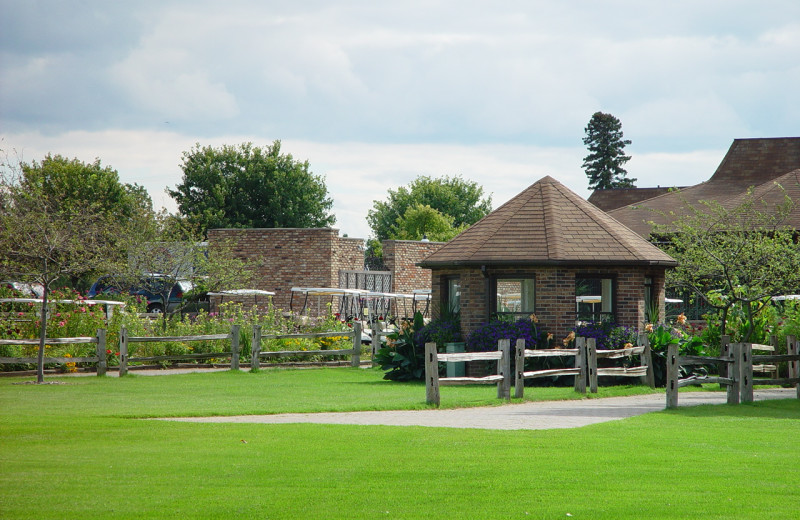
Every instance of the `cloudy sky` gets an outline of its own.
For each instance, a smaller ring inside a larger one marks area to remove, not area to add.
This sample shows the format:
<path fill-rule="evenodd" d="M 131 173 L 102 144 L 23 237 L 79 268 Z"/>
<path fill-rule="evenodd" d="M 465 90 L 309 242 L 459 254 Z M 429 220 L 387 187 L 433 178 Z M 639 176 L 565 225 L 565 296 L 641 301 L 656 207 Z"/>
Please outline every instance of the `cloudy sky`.
<path fill-rule="evenodd" d="M 280 138 L 283 151 L 310 163 L 312 171 L 325 177 L 341 232 L 366 239 L 370 232 L 364 218 L 375 200 L 420 175 L 459 175 L 482 184 L 496 207 L 543 176 L 551 175 L 584 197 L 589 195 L 582 165 L 584 129 L 594 111 L 610 112 L 621 120 L 632 158 L 626 169 L 640 187 L 695 184 L 710 177 L 734 138 L 800 136 L 800 3 L 795 0 L 588 1 L 344 0 L 225 1 L 141 0 L 135 2 L 0 0 L 0 149 L 25 161 L 40 160 L 49 152 L 90 161 L 96 158 L 118 170 L 122 181 L 146 186 L 156 205 L 176 209 L 164 190 L 181 182 L 181 156 L 194 145 L 267 144 Z"/>

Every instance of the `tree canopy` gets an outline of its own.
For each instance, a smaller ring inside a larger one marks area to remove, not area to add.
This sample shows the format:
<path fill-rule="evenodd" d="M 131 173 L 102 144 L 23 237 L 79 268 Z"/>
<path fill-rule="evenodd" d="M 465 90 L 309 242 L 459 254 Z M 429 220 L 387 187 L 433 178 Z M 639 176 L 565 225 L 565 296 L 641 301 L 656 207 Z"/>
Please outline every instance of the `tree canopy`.
<path fill-rule="evenodd" d="M 19 163 L 22 174 L 19 179 L 20 188 L 45 198 L 56 208 L 62 211 L 77 211 L 90 206 L 95 211 L 99 211 L 124 220 L 129 224 L 132 220 L 151 219 L 153 210 L 151 198 L 145 189 L 137 184 L 120 183 L 118 172 L 109 166 L 102 166 L 99 158 L 91 163 L 85 163 L 77 159 L 68 159 L 60 155 L 47 154 L 41 162 Z"/>
<path fill-rule="evenodd" d="M 475 182 L 463 179 L 459 176 L 432 178 L 428 176 L 419 176 L 407 186 L 400 187 L 396 190 L 388 190 L 388 201 L 374 201 L 373 207 L 368 213 L 367 219 L 376 240 L 397 239 L 418 239 L 423 237 L 417 232 L 421 229 L 432 239 L 432 234 L 437 232 L 441 236 L 447 236 L 450 232 L 441 224 L 448 222 L 451 230 L 457 230 L 448 239 L 485 216 L 491 211 L 491 196 L 483 199 L 484 189 Z M 435 226 L 428 232 L 425 226 Z"/>
<path fill-rule="evenodd" d="M 604 189 L 627 188 L 635 187 L 636 179 L 627 178 L 627 171 L 622 167 L 632 158 L 624 153 L 625 146 L 631 144 L 630 140 L 623 139 L 623 135 L 621 122 L 613 115 L 600 112 L 596 112 L 592 116 L 585 130 L 586 136 L 582 139 L 590 153 L 585 157 L 582 165 L 589 179 L 589 189 Z"/>
<path fill-rule="evenodd" d="M 740 304 L 748 319 L 749 327 L 744 341 L 748 341 L 754 325 L 753 318 L 768 304 L 773 296 L 795 292 L 800 285 L 800 247 L 795 239 L 796 231 L 783 224 L 795 203 L 786 195 L 784 202 L 776 207 L 771 207 L 750 193 L 737 206 L 729 207 L 707 200 L 696 207 L 686 204 L 687 214 L 676 219 L 669 227 L 658 226 L 654 229 L 666 239 L 664 249 L 678 261 L 678 266 L 667 273 L 667 286 L 691 292 L 721 313 L 723 335 L 729 309 Z"/>
<path fill-rule="evenodd" d="M 295 160 L 290 154 L 281 154 L 281 142 L 277 140 L 263 148 L 247 143 L 236 146 L 223 145 L 220 149 L 196 144 L 193 149 L 183 154 L 183 182 L 168 192 L 178 204 L 179 213 L 204 234 L 211 228 L 229 228 L 326 227 L 335 223 L 335 216 L 329 213 L 333 203 L 330 198 L 323 178 L 309 171 L 309 163 Z"/>
<path fill-rule="evenodd" d="M 402 217 L 398 218 L 396 224 L 392 229 L 392 238 L 402 240 L 420 240 L 424 238 L 434 241 L 448 241 L 468 227 L 465 223 L 457 227 L 453 225 L 454 219 L 451 215 L 445 215 L 429 206 L 417 203 L 406 210 Z"/>

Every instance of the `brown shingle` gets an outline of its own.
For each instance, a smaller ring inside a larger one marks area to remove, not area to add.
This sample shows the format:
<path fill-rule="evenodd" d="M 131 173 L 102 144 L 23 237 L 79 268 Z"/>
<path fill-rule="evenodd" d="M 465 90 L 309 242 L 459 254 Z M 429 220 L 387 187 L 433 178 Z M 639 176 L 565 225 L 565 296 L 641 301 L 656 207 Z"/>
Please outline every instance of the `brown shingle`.
<path fill-rule="evenodd" d="M 648 237 L 652 229 L 651 222 L 663 225 L 667 225 L 681 215 L 688 213 L 687 204 L 696 207 L 700 201 L 716 201 L 726 206 L 729 201 L 743 196 L 750 187 L 771 186 L 774 180 L 792 171 L 800 168 L 800 137 L 785 138 L 735 139 L 712 178 L 703 183 L 656 197 L 608 212 L 609 214 L 643 236 Z M 796 214 L 789 224 L 800 230 L 800 214 Z"/>
<path fill-rule="evenodd" d="M 479 265 L 616 264 L 676 265 L 673 259 L 601 210 L 584 200 L 549 175 L 534 184 L 449 242 L 438 251 L 425 259 L 420 265 L 426 267 L 453 265 Z"/>

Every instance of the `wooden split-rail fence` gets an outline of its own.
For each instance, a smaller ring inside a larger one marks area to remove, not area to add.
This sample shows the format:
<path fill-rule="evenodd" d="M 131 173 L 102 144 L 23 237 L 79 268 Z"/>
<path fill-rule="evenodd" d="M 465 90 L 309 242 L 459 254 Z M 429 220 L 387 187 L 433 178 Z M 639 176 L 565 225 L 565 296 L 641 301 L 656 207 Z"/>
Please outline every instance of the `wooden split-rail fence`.
<path fill-rule="evenodd" d="M 96 348 L 96 356 L 70 357 L 54 357 L 46 356 L 42 359 L 44 364 L 90 363 L 97 363 L 97 375 L 106 375 L 108 365 L 107 360 L 106 329 L 98 329 L 95 337 L 45 338 L 45 345 L 95 344 Z M 38 364 L 38 357 L 0 357 L 0 365 L 5 364 Z M 0 339 L 0 345 L 40 345 L 40 339 Z"/>
<path fill-rule="evenodd" d="M 703 356 L 680 356 L 677 344 L 668 345 L 667 360 L 666 407 L 675 409 L 678 405 L 678 390 L 682 387 L 707 383 L 717 383 L 727 388 L 727 403 L 753 402 L 753 385 L 794 385 L 797 390 L 797 398 L 800 399 L 800 345 L 795 336 L 787 336 L 787 354 L 783 355 L 774 354 L 754 355 L 753 350 L 764 350 L 774 353 L 774 345 L 764 345 L 748 343 L 730 343 L 728 337 L 722 337 L 721 355 L 717 357 Z M 720 375 L 716 377 L 696 376 L 680 378 L 680 367 L 685 366 L 718 364 Z M 777 375 L 777 365 L 782 362 L 788 362 L 788 377 L 779 379 L 776 375 L 771 378 L 754 378 L 754 372 L 772 372 Z"/>
<path fill-rule="evenodd" d="M 260 364 L 260 358 L 267 357 L 310 356 L 314 355 L 335 356 L 351 356 L 351 366 L 356 367 L 360 366 L 361 342 L 361 326 L 360 322 L 354 322 L 352 332 L 330 332 L 275 335 L 271 334 L 261 336 L 261 326 L 254 326 L 251 347 L 251 369 L 257 370 Z M 349 349 L 331 350 L 300 350 L 278 351 L 261 351 L 261 339 L 301 339 L 340 338 L 343 337 L 350 337 L 353 346 Z"/>
<path fill-rule="evenodd" d="M 514 398 L 524 397 L 524 380 L 529 379 L 562 376 L 574 376 L 574 390 L 586 394 L 587 382 L 591 393 L 597 393 L 599 376 L 634 377 L 641 378 L 645 384 L 654 387 L 654 375 L 651 351 L 646 337 L 643 333 L 639 338 L 640 345 L 624 349 L 606 350 L 597 350 L 595 338 L 577 337 L 573 349 L 525 349 L 525 339 L 517 339 L 513 355 L 515 362 L 514 372 L 511 368 L 512 353 L 509 339 L 498 340 L 498 351 L 483 352 L 437 353 L 436 343 L 425 343 L 425 356 L 426 400 L 429 404 L 440 405 L 440 386 L 449 385 L 484 384 L 497 384 L 498 399 L 510 399 L 510 386 L 513 378 L 515 391 Z M 457 363 L 469 361 L 488 361 L 497 360 L 497 373 L 482 377 L 439 377 L 438 362 Z M 531 371 L 524 371 L 525 358 L 563 357 L 575 357 L 574 367 Z M 628 367 L 598 367 L 597 359 L 618 359 L 639 356 L 640 365 Z"/>
<path fill-rule="evenodd" d="M 230 358 L 231 370 L 239 370 L 241 354 L 240 343 L 240 325 L 232 325 L 230 333 L 222 334 L 183 336 L 130 336 L 126 328 L 120 329 L 119 352 L 119 375 L 126 375 L 132 363 L 182 361 L 195 361 Z M 360 366 L 361 342 L 361 325 L 355 322 L 352 331 L 344 331 L 301 334 L 261 335 L 261 326 L 255 325 L 252 332 L 250 369 L 257 370 L 260 364 L 261 358 L 294 356 L 351 356 L 351 366 Z M 134 343 L 175 342 L 219 341 L 222 345 L 229 344 L 229 348 L 224 348 L 217 352 L 206 353 L 129 357 L 129 344 Z M 106 329 L 98 329 L 96 337 L 45 338 L 46 345 L 56 345 L 96 343 L 96 355 L 79 357 L 44 357 L 44 364 L 89 363 L 97 363 L 97 375 L 105 375 L 108 367 L 106 336 Z M 335 338 L 351 338 L 353 348 L 336 350 L 305 350 L 261 351 L 261 339 Z M 38 364 L 38 357 L 0 357 L 0 364 Z M 0 345 L 38 345 L 41 340 L 35 339 L 0 339 Z"/>

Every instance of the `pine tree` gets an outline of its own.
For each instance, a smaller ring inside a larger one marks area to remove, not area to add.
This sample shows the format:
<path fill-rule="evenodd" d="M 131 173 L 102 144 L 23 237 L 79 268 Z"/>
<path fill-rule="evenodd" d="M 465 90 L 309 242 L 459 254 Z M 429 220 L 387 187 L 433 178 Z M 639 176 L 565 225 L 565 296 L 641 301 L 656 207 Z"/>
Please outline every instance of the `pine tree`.
<path fill-rule="evenodd" d="M 623 166 L 631 157 L 624 154 L 625 146 L 631 144 L 631 140 L 624 140 L 620 121 L 613 115 L 600 112 L 595 112 L 585 129 L 586 136 L 583 140 L 590 153 L 584 159 L 583 166 L 589 179 L 589 189 L 601 189 L 630 188 L 635 187 L 636 179 L 630 179 L 626 177 L 627 173 Z"/>

